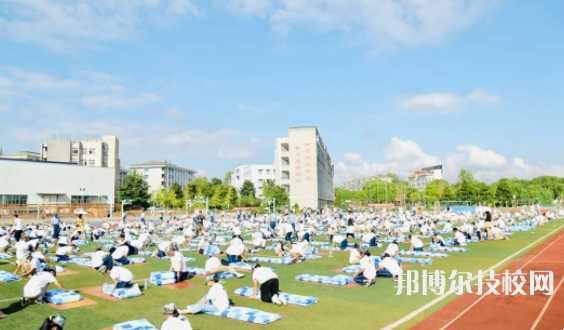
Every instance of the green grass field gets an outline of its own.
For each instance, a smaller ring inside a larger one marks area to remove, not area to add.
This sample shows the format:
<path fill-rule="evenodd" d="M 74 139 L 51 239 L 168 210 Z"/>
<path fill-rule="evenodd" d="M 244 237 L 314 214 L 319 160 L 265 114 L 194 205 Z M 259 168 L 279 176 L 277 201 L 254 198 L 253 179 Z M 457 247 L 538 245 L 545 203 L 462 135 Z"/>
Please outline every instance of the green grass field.
<path fill-rule="evenodd" d="M 283 319 L 266 326 L 272 329 L 379 329 L 399 319 L 438 297 L 433 294 L 396 295 L 397 290 L 390 279 L 378 278 L 376 284 L 370 288 L 360 287 L 351 289 L 324 285 L 296 282 L 294 276 L 306 273 L 320 275 L 337 275 L 331 269 L 341 268 L 348 265 L 349 252 L 334 252 L 335 258 L 323 258 L 293 265 L 276 265 L 283 291 L 320 298 L 319 303 L 309 307 L 278 306 L 232 295 L 235 288 L 252 285 L 251 273 L 243 279 L 227 279 L 225 286 L 236 305 L 254 308 L 286 315 Z M 177 291 L 150 285 L 141 297 L 114 302 L 87 295 L 83 297 L 96 301 L 96 305 L 62 311 L 67 318 L 66 330 L 92 330 L 105 328 L 121 322 L 145 318 L 159 328 L 164 320 L 162 309 L 165 304 L 175 302 L 179 308 L 197 302 L 207 291 L 202 277 L 195 277 L 189 281 L 203 285 L 196 288 Z M 562 219 L 527 232 L 516 232 L 509 241 L 498 241 L 467 244 L 471 252 L 450 254 L 449 258 L 435 259 L 431 266 L 413 266 L 408 270 L 444 270 L 448 274 L 455 269 L 460 272 L 471 272 L 475 276 L 478 270 L 485 270 L 546 235 L 553 235 L 564 223 Z M 0 321 L 1 329 L 36 329 L 46 317 L 58 311 L 49 306 L 31 305 L 22 309 L 19 301 L 25 281 L 0 284 L 0 309 L 8 316 Z M 69 265 L 68 269 L 79 271 L 78 275 L 62 276 L 57 279 L 68 289 L 75 289 L 98 286 L 110 280 L 108 276 L 99 276 L 96 271 Z M 195 315 L 188 317 L 194 329 L 247 329 L 253 326 L 246 323 L 205 315 Z M 136 275 L 136 280 L 147 279 L 152 271 L 167 271 L 170 265 L 169 261 L 145 257 L 148 264 L 128 267 Z M 452 295 L 398 328 L 407 329 L 457 297 Z M 196 262 L 188 263 L 189 267 L 203 267 L 206 257 L 185 252 L 185 256 L 196 257 Z M 14 272 L 16 266 L 0 262 L 0 269 Z M 85 252 L 93 251 L 97 243 L 80 247 Z M 371 255 L 380 255 L 385 248 L 374 248 Z M 408 244 L 400 244 L 400 249 L 409 249 Z M 275 255 L 270 251 L 265 251 L 260 255 Z M 320 241 L 326 237 L 317 237 Z"/>

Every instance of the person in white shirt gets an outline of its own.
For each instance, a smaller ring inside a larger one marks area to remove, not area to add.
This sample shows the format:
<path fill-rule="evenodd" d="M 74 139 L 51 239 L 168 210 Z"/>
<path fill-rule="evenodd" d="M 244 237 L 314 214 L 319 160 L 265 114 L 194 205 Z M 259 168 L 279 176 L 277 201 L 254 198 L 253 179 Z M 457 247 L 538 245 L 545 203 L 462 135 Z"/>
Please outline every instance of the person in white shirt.
<path fill-rule="evenodd" d="M 174 303 L 170 303 L 165 305 L 163 309 L 163 314 L 166 320 L 161 326 L 161 330 L 193 330 L 189 321 L 185 316 L 181 315 Z"/>
<path fill-rule="evenodd" d="M 345 236 L 339 235 L 332 235 L 330 236 L 330 240 L 332 243 L 332 247 L 334 248 L 338 246 L 340 249 L 341 250 L 346 250 L 348 247 L 348 241 Z"/>
<path fill-rule="evenodd" d="M 77 255 L 72 250 L 76 249 L 76 245 L 72 244 L 71 246 L 67 246 L 59 247 L 56 251 L 55 253 L 57 257 L 57 262 L 65 261 L 69 261 L 70 259 L 69 254 Z"/>
<path fill-rule="evenodd" d="M 12 230 L 12 233 L 16 242 L 19 242 L 21 238 L 23 231 L 23 224 L 21 219 L 19 218 L 18 214 L 15 214 L 14 217 L 14 224 L 15 224 Z"/>
<path fill-rule="evenodd" d="M 360 256 L 359 247 L 356 243 L 352 250 L 351 248 L 349 259 L 349 264 L 352 265 L 359 265 L 360 263 Z"/>
<path fill-rule="evenodd" d="M 163 241 L 157 245 L 157 249 L 155 249 L 152 255 L 152 257 L 165 258 L 168 252 L 168 251 L 172 249 L 173 247 L 173 242 L 169 241 Z"/>
<path fill-rule="evenodd" d="M 510 240 L 508 236 L 504 235 L 502 229 L 496 226 L 495 225 L 492 229 L 492 235 L 494 240 L 499 240 L 503 239 L 508 241 Z"/>
<path fill-rule="evenodd" d="M 6 235 L 0 237 L 0 253 L 5 253 L 9 250 L 10 246 L 10 244 L 9 237 Z"/>
<path fill-rule="evenodd" d="M 30 278 L 29 282 L 24 286 L 23 291 L 23 297 L 20 298 L 21 305 L 26 307 L 30 300 L 34 300 L 36 304 L 44 305 L 43 297 L 47 291 L 48 288 L 51 283 L 55 284 L 57 287 L 66 292 L 66 289 L 56 279 L 56 271 L 52 269 L 47 270 L 49 271 L 41 272 Z"/>
<path fill-rule="evenodd" d="M 245 274 L 241 274 L 231 267 L 222 265 L 220 259 L 214 256 L 210 256 L 206 261 L 204 269 L 206 273 L 206 275 L 213 275 L 217 273 L 225 272 L 229 272 L 234 274 L 239 278 L 243 278 Z"/>
<path fill-rule="evenodd" d="M 445 246 L 446 244 L 446 243 L 443 237 L 437 233 L 434 233 L 432 239 L 432 243 L 437 244 L 439 244 L 441 246 Z"/>
<path fill-rule="evenodd" d="M 462 245 L 462 246 L 466 245 L 466 235 L 457 229 L 459 228 L 455 228 L 453 229 L 454 235 L 454 245 Z"/>
<path fill-rule="evenodd" d="M 119 246 L 115 248 L 115 249 L 111 254 L 113 261 L 116 265 L 126 265 L 131 263 L 127 257 L 129 252 L 129 247 L 124 245 L 123 246 Z"/>
<path fill-rule="evenodd" d="M 170 258 L 171 265 L 169 271 L 174 271 L 176 278 L 176 282 L 181 282 L 189 278 L 189 275 L 187 271 L 186 262 L 184 255 L 180 252 L 171 250 L 167 254 Z"/>
<path fill-rule="evenodd" d="M 114 283 L 110 291 L 111 293 L 115 289 L 127 288 L 132 286 L 131 282 L 135 278 L 131 271 L 123 267 L 115 266 L 110 268 L 102 267 L 100 269 L 106 268 L 102 274 L 107 274 L 108 272 L 111 279 Z M 108 283 L 103 284 L 107 285 Z"/>
<path fill-rule="evenodd" d="M 294 229 L 291 223 L 287 222 L 284 222 L 282 225 L 283 233 L 285 240 L 286 241 L 291 243 L 292 242 L 292 238 L 294 235 Z"/>
<path fill-rule="evenodd" d="M 39 259 L 35 258 L 33 258 L 32 254 L 28 251 L 27 251 L 24 258 L 19 264 L 14 272 L 15 276 L 21 268 L 23 272 L 20 277 L 26 278 L 24 277 L 30 276 L 30 277 L 37 273 L 41 271 L 41 263 Z"/>
<path fill-rule="evenodd" d="M 231 242 L 229 246 L 226 250 L 226 254 L 229 263 L 242 262 L 246 262 L 248 261 L 244 255 L 244 253 L 249 253 L 250 251 L 242 242 L 240 239 L 236 238 Z"/>
<path fill-rule="evenodd" d="M 92 261 L 91 262 L 92 267 L 97 270 L 99 270 L 101 266 L 105 265 L 108 267 L 112 267 L 113 265 L 113 260 L 109 253 L 105 251 L 103 251 L 101 247 L 97 247 L 97 251 L 91 256 Z"/>
<path fill-rule="evenodd" d="M 65 246 L 69 245 L 69 240 L 68 236 L 64 235 L 63 235 L 59 237 L 57 245 L 59 247 Z"/>
<path fill-rule="evenodd" d="M 365 247 L 362 247 L 359 252 L 360 252 L 361 261 L 360 262 L 360 270 L 356 272 L 353 276 L 355 282 L 359 284 L 364 284 L 367 288 L 375 283 L 376 273 L 376 269 L 374 263 L 374 261 L 369 252 Z"/>
<path fill-rule="evenodd" d="M 424 251 L 423 246 L 424 248 L 424 244 L 418 237 L 410 235 L 409 236 L 409 241 L 411 242 L 411 246 L 410 251 L 413 251 L 420 252 Z"/>
<path fill-rule="evenodd" d="M 287 301 L 285 297 L 279 294 L 279 279 L 276 273 L 273 272 L 272 269 L 262 267 L 257 263 L 253 269 L 253 297 L 257 297 L 257 288 L 260 284 L 260 289 L 261 299 L 263 302 L 272 303 L 279 306 L 283 304 L 286 305 Z"/>
<path fill-rule="evenodd" d="M 378 236 L 375 234 L 375 230 L 371 231 L 373 232 L 368 232 L 362 235 L 362 239 L 363 243 L 367 244 L 371 247 L 378 247 L 378 245 L 376 241 Z"/>
<path fill-rule="evenodd" d="M 395 257 L 395 256 L 399 257 L 399 247 L 397 242 L 396 241 L 392 241 L 394 242 L 390 243 L 384 253 L 386 253 L 391 256 Z"/>
<path fill-rule="evenodd" d="M 26 253 L 30 251 L 29 239 L 28 237 L 24 235 L 15 245 L 16 254 L 16 258 L 18 265 L 20 261 L 21 261 L 26 257 Z"/>
<path fill-rule="evenodd" d="M 304 250 L 304 249 L 310 245 L 307 241 L 303 241 L 295 244 L 289 243 L 287 245 L 289 249 L 288 253 L 289 253 L 292 258 L 292 262 L 295 263 L 299 260 L 305 255 Z"/>
<path fill-rule="evenodd" d="M 208 237 L 205 235 L 204 234 L 201 238 L 200 242 L 198 244 L 198 253 L 200 254 L 204 254 L 206 248 L 209 247 Z"/>
<path fill-rule="evenodd" d="M 174 237 L 173 236 L 172 241 L 175 245 L 176 244 L 177 247 L 181 247 L 185 249 L 187 248 L 188 237 L 183 235 L 178 235 Z"/>
<path fill-rule="evenodd" d="M 204 312 L 221 313 L 225 311 L 229 308 L 230 304 L 229 298 L 226 289 L 219 283 L 219 278 L 214 275 L 209 275 L 206 279 L 206 283 L 210 288 L 207 294 L 199 301 L 194 305 L 181 312 L 183 314 L 196 314 Z"/>
<path fill-rule="evenodd" d="M 385 253 L 384 253 L 377 269 L 378 270 L 386 269 L 387 270 L 392 274 L 392 281 L 396 281 L 403 272 L 403 270 L 396 259 L 392 258 L 389 254 Z"/>

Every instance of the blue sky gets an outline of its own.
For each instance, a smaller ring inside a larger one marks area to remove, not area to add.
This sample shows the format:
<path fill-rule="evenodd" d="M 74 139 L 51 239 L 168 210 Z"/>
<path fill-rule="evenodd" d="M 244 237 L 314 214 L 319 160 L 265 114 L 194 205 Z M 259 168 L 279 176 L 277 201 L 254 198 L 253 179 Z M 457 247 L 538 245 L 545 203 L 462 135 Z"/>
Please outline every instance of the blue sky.
<path fill-rule="evenodd" d="M 39 151 L 39 145 L 53 133 L 84 133 L 119 136 L 122 165 L 163 158 L 210 176 L 222 176 L 239 163 L 273 163 L 274 138 L 286 135 L 289 126 L 317 126 L 332 155 L 336 170 L 336 183 L 366 175 L 393 172 L 403 176 L 420 167 L 443 163 L 447 180 L 454 181 L 461 167 L 473 170 L 477 178 L 489 182 L 505 177 L 532 177 L 545 174 L 564 176 L 561 129 L 564 94 L 564 23 L 560 15 L 564 10 L 563 1 L 485 0 L 199 0 L 76 0 L 4 0 L 0 5 L 0 145 L 5 153 L 23 150 Z"/>

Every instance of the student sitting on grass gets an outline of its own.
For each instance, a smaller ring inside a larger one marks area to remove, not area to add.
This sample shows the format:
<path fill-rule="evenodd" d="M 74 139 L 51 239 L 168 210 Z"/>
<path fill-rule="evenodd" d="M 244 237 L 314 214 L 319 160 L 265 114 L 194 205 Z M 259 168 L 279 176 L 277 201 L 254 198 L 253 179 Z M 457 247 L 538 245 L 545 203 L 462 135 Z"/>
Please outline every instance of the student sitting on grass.
<path fill-rule="evenodd" d="M 102 247 L 98 246 L 95 253 L 91 256 L 92 262 L 91 260 L 91 265 L 94 269 L 98 270 L 100 267 L 104 265 L 110 268 L 113 267 L 113 259 L 111 255 L 107 252 L 102 250 Z"/>
<path fill-rule="evenodd" d="M 348 248 L 348 241 L 346 237 L 341 235 L 333 235 L 329 236 L 329 239 L 332 243 L 332 247 L 334 248 L 338 246 L 340 250 L 344 251 L 345 250 Z"/>
<path fill-rule="evenodd" d="M 196 314 L 204 312 L 210 312 L 214 313 L 218 312 L 222 313 L 228 309 L 230 305 L 230 301 L 226 289 L 219 283 L 219 278 L 214 275 L 209 275 L 206 279 L 206 285 L 210 287 L 208 293 L 199 301 L 193 306 L 188 308 L 180 313 L 185 314 Z"/>
<path fill-rule="evenodd" d="M 288 253 L 290 254 L 292 258 L 292 262 L 295 263 L 299 260 L 303 258 L 305 254 L 303 250 L 310 245 L 307 241 L 303 241 L 295 244 L 288 243 L 287 245 L 289 249 Z"/>
<path fill-rule="evenodd" d="M 203 255 L 205 251 L 205 249 L 209 247 L 210 245 L 208 241 L 208 237 L 207 235 L 203 235 L 201 238 L 200 242 L 198 244 L 198 253 Z"/>
<path fill-rule="evenodd" d="M 432 243 L 437 244 L 439 244 L 441 246 L 445 246 L 446 244 L 444 238 L 436 232 L 435 232 L 432 237 Z"/>
<path fill-rule="evenodd" d="M 66 324 L 66 319 L 62 314 L 56 313 L 44 320 L 43 324 L 40 326 L 39 330 L 63 330 L 64 325 Z"/>
<path fill-rule="evenodd" d="M 119 246 L 113 250 L 111 256 L 113 260 L 114 264 L 118 265 L 118 266 L 131 264 L 130 263 L 130 262 L 128 258 L 127 258 L 129 251 L 129 247 L 124 245 L 125 246 Z"/>
<path fill-rule="evenodd" d="M 387 252 L 390 256 L 397 257 L 395 256 L 399 257 L 399 247 L 397 241 L 393 241 L 393 242 L 389 244 L 385 252 L 386 254 Z"/>
<path fill-rule="evenodd" d="M 107 274 L 108 272 L 111 279 L 114 283 L 110 291 L 110 294 L 115 289 L 127 288 L 135 285 L 130 283 L 135 278 L 131 271 L 123 267 L 115 266 L 111 268 L 105 266 L 101 266 L 99 270 L 100 275 Z M 104 286 L 108 284 L 110 283 L 104 283 Z"/>
<path fill-rule="evenodd" d="M 71 246 L 67 246 L 59 247 L 56 251 L 57 260 L 58 262 L 65 261 L 69 261 L 70 259 L 69 254 L 76 255 L 78 255 L 72 251 L 72 250 L 76 249 L 76 245 L 72 244 Z"/>
<path fill-rule="evenodd" d="M 58 240 L 57 247 L 61 247 L 68 246 L 69 244 L 69 240 L 68 236 L 64 235 L 61 235 Z"/>
<path fill-rule="evenodd" d="M 424 251 L 423 246 L 424 248 L 424 244 L 418 237 L 411 235 L 409 235 L 408 242 L 412 242 L 411 243 L 410 251 L 418 252 L 422 252 Z"/>
<path fill-rule="evenodd" d="M 229 247 L 225 250 L 228 260 L 223 262 L 223 264 L 228 264 L 242 261 L 246 262 L 248 261 L 244 255 L 244 253 L 248 253 L 251 251 L 243 243 L 238 237 L 230 242 Z"/>
<path fill-rule="evenodd" d="M 258 264 L 256 264 L 253 269 L 253 297 L 256 297 L 258 284 L 260 284 L 261 299 L 263 302 L 272 303 L 279 306 L 283 304 L 286 305 L 287 301 L 285 297 L 279 294 L 279 279 L 276 273 L 273 272 L 272 269 L 262 267 Z"/>
<path fill-rule="evenodd" d="M 34 275 L 42 270 L 41 264 L 39 259 L 35 258 L 33 258 L 32 254 L 28 251 L 25 256 L 24 258 L 19 264 L 14 272 L 14 275 L 18 275 L 17 274 L 20 269 L 20 267 L 23 271 L 22 275 L 20 276 L 24 278 L 29 276 L 30 277 Z"/>
<path fill-rule="evenodd" d="M 255 232 L 252 236 L 252 241 L 253 247 L 258 248 L 264 249 L 266 247 L 266 243 L 267 241 L 264 237 L 263 233 L 259 232 Z"/>
<path fill-rule="evenodd" d="M 284 257 L 285 253 L 290 251 L 290 247 L 286 244 L 284 242 L 280 242 L 277 246 L 276 252 L 277 256 L 281 258 Z"/>
<path fill-rule="evenodd" d="M 217 273 L 225 272 L 229 272 L 234 274 L 239 278 L 243 278 L 245 274 L 242 274 L 236 271 L 236 270 L 229 266 L 222 265 L 221 260 L 218 258 L 214 256 L 210 256 L 206 261 L 204 268 L 205 270 L 206 275 L 213 275 Z"/>
<path fill-rule="evenodd" d="M 496 226 L 490 229 L 492 229 L 492 235 L 494 240 L 498 240 L 503 239 L 508 241 L 510 240 L 508 236 L 504 235 L 503 231 L 498 227 Z"/>
<path fill-rule="evenodd" d="M 165 305 L 163 309 L 163 314 L 166 320 L 161 326 L 161 330 L 193 330 L 189 321 L 185 316 L 181 315 L 179 311 L 174 303 L 170 303 Z"/>
<path fill-rule="evenodd" d="M 374 263 L 374 261 L 369 252 L 366 248 L 362 247 L 359 252 L 361 257 L 360 265 L 361 269 L 353 275 L 356 283 L 360 284 L 364 284 L 367 288 L 375 283 L 376 273 L 376 269 Z"/>
<path fill-rule="evenodd" d="M 33 300 L 34 303 L 41 305 L 45 304 L 43 297 L 47 291 L 48 288 L 51 283 L 55 284 L 57 287 L 66 292 L 66 290 L 56 279 L 56 270 L 51 268 L 46 271 L 41 272 L 30 278 L 29 282 L 24 286 L 23 291 L 24 295 L 20 300 L 23 307 L 27 306 L 29 302 Z"/>
<path fill-rule="evenodd" d="M 377 239 L 380 237 L 377 235 L 376 234 L 376 230 L 374 229 L 370 232 L 366 233 L 362 235 L 362 239 L 363 243 L 367 244 L 371 247 L 378 247 L 377 243 Z"/>
<path fill-rule="evenodd" d="M 282 227 L 284 238 L 286 242 L 292 243 L 292 238 L 294 235 L 294 229 L 292 225 L 292 224 L 287 221 L 285 221 L 282 225 Z"/>
<path fill-rule="evenodd" d="M 459 232 L 458 228 L 454 228 L 453 230 L 454 234 L 454 245 L 457 246 L 462 246 L 466 245 L 466 235 L 460 231 Z"/>
<path fill-rule="evenodd" d="M 399 264 L 399 262 L 387 253 L 384 253 L 378 266 L 377 270 L 387 269 L 392 275 L 392 281 L 394 281 L 394 283 L 403 272 L 403 270 Z"/>
<path fill-rule="evenodd" d="M 349 260 L 349 264 L 352 265 L 359 265 L 360 263 L 360 255 L 359 248 L 358 244 L 355 243 L 355 244 L 351 250 L 350 253 Z"/>
<path fill-rule="evenodd" d="M 167 255 L 172 259 L 170 259 L 171 265 L 169 271 L 174 271 L 177 282 L 181 282 L 189 278 L 189 275 L 187 271 L 186 263 L 184 255 L 181 252 L 170 250 Z"/>
<path fill-rule="evenodd" d="M 169 241 L 163 241 L 157 245 L 157 249 L 153 252 L 152 257 L 164 258 L 168 252 L 169 251 L 172 249 L 173 249 L 173 242 Z"/>

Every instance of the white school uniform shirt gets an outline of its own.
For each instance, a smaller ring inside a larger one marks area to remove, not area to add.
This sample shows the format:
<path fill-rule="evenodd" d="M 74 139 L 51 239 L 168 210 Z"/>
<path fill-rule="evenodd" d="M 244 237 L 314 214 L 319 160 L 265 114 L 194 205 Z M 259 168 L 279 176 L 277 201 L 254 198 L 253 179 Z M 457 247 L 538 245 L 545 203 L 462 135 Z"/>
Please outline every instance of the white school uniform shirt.
<path fill-rule="evenodd" d="M 353 261 L 359 259 L 360 255 L 360 251 L 359 253 L 358 249 L 353 249 L 350 251 L 349 262 L 349 263 L 353 263 Z"/>
<path fill-rule="evenodd" d="M 438 242 L 434 242 L 437 243 L 442 242 L 445 246 L 446 244 L 446 243 L 444 239 L 441 235 L 437 235 L 436 239 L 438 239 Z"/>
<path fill-rule="evenodd" d="M 262 285 L 263 284 L 269 280 L 276 278 L 278 278 L 277 274 L 272 271 L 272 269 L 263 267 L 258 267 L 260 268 L 256 268 L 253 272 L 253 281 L 257 281 L 258 283 Z"/>
<path fill-rule="evenodd" d="M 63 246 L 65 247 L 60 247 L 57 249 L 55 254 L 58 255 L 65 255 L 69 254 L 72 250 L 72 246 Z"/>
<path fill-rule="evenodd" d="M 15 230 L 23 230 L 23 224 L 21 219 L 17 218 L 14 220 L 15 224 Z"/>
<path fill-rule="evenodd" d="M 104 258 L 109 255 L 109 253 L 104 251 L 96 251 L 93 255 L 91 264 L 93 268 L 97 268 L 101 266 L 102 266 Z"/>
<path fill-rule="evenodd" d="M 38 261 L 45 260 L 45 256 L 40 252 L 34 252 L 31 254 L 33 258 L 40 260 Z"/>
<path fill-rule="evenodd" d="M 175 272 L 182 271 L 180 272 L 185 272 L 187 271 L 186 262 L 184 257 L 182 253 L 176 251 L 173 256 L 170 260 L 172 265 Z"/>
<path fill-rule="evenodd" d="M 283 226 L 285 233 L 293 233 L 294 231 L 293 226 L 289 223 L 284 223 Z"/>
<path fill-rule="evenodd" d="M 3 236 L 1 237 L 0 238 L 0 247 L 4 247 L 9 246 L 10 243 L 7 236 Z"/>
<path fill-rule="evenodd" d="M 204 269 L 207 272 L 211 270 L 221 266 L 221 262 L 220 262 L 219 258 L 215 257 L 211 257 L 206 260 Z"/>
<path fill-rule="evenodd" d="M 110 272 L 110 278 L 115 281 L 122 282 L 130 282 L 135 278 L 131 271 L 123 267 L 115 266 L 114 266 Z"/>
<path fill-rule="evenodd" d="M 391 256 L 395 256 L 399 249 L 399 247 L 397 244 L 391 243 L 390 243 L 387 248 L 385 252 L 386 253 Z"/>
<path fill-rule="evenodd" d="M 230 255 L 237 256 L 241 255 L 244 251 L 245 246 L 243 245 L 245 244 L 234 243 L 236 244 L 232 244 L 225 250 L 226 254 Z"/>
<path fill-rule="evenodd" d="M 346 237 L 341 235 L 335 235 L 333 238 L 333 242 L 337 243 L 338 244 L 339 244 L 346 239 Z"/>
<path fill-rule="evenodd" d="M 416 248 L 420 248 L 424 246 L 424 244 L 420 239 L 416 237 L 412 237 L 411 241 L 415 249 Z"/>
<path fill-rule="evenodd" d="M 218 312 L 222 313 L 229 308 L 229 300 L 227 292 L 223 286 L 219 283 L 215 283 L 209 290 L 206 299 L 209 299 L 212 303 L 212 304 L 218 308 Z"/>
<path fill-rule="evenodd" d="M 69 238 L 66 236 L 62 236 L 60 237 L 59 238 L 58 243 L 61 244 L 67 244 L 68 246 L 69 242 Z"/>
<path fill-rule="evenodd" d="M 181 315 L 177 318 L 173 317 L 169 317 L 163 324 L 162 323 L 161 330 L 193 330 L 189 321 L 185 316 Z"/>
<path fill-rule="evenodd" d="M 125 256 L 129 251 L 129 247 L 125 246 L 120 246 L 119 248 L 118 246 L 112 254 L 112 258 L 115 260 L 119 259 Z"/>
<path fill-rule="evenodd" d="M 173 238 L 172 237 L 172 241 L 178 245 L 181 245 L 186 242 L 186 238 L 184 236 L 180 235 L 181 236 L 177 236 Z"/>
<path fill-rule="evenodd" d="M 165 241 L 163 242 L 162 242 L 158 244 L 158 248 L 159 250 L 164 252 L 165 250 L 171 246 L 171 241 Z"/>
<path fill-rule="evenodd" d="M 392 275 L 397 276 L 401 275 L 403 272 L 403 270 L 396 259 L 389 257 L 391 258 L 384 258 L 384 259 L 380 261 L 379 266 L 380 266 L 388 270 Z"/>
<path fill-rule="evenodd" d="M 41 268 L 41 263 L 40 259 L 36 258 L 33 257 L 30 262 L 30 265 L 31 269 L 36 269 L 36 271 L 39 271 Z"/>
<path fill-rule="evenodd" d="M 457 241 L 461 244 L 466 242 L 466 237 L 462 232 L 458 231 L 457 231 L 454 236 Z"/>
<path fill-rule="evenodd" d="M 261 237 L 259 237 L 253 240 L 253 244 L 256 248 L 257 247 L 265 246 L 266 242 L 266 240 Z"/>
<path fill-rule="evenodd" d="M 19 260 L 23 259 L 26 253 L 29 249 L 29 244 L 27 243 L 22 240 L 18 242 L 17 242 L 15 246 L 16 252 L 16 259 Z"/>
<path fill-rule="evenodd" d="M 57 282 L 55 278 L 51 273 L 47 272 L 41 272 L 30 278 L 29 282 L 24 286 L 24 297 L 33 298 L 38 296 L 41 292 L 43 287 L 51 283 L 55 283 Z"/>
<path fill-rule="evenodd" d="M 233 235 L 237 236 L 241 235 L 241 229 L 238 227 L 234 227 L 232 230 Z"/>
<path fill-rule="evenodd" d="M 373 258 L 369 256 L 364 256 L 360 261 L 360 268 L 364 270 L 363 275 L 368 279 L 375 279 L 376 275 L 376 269 L 375 267 Z"/>

